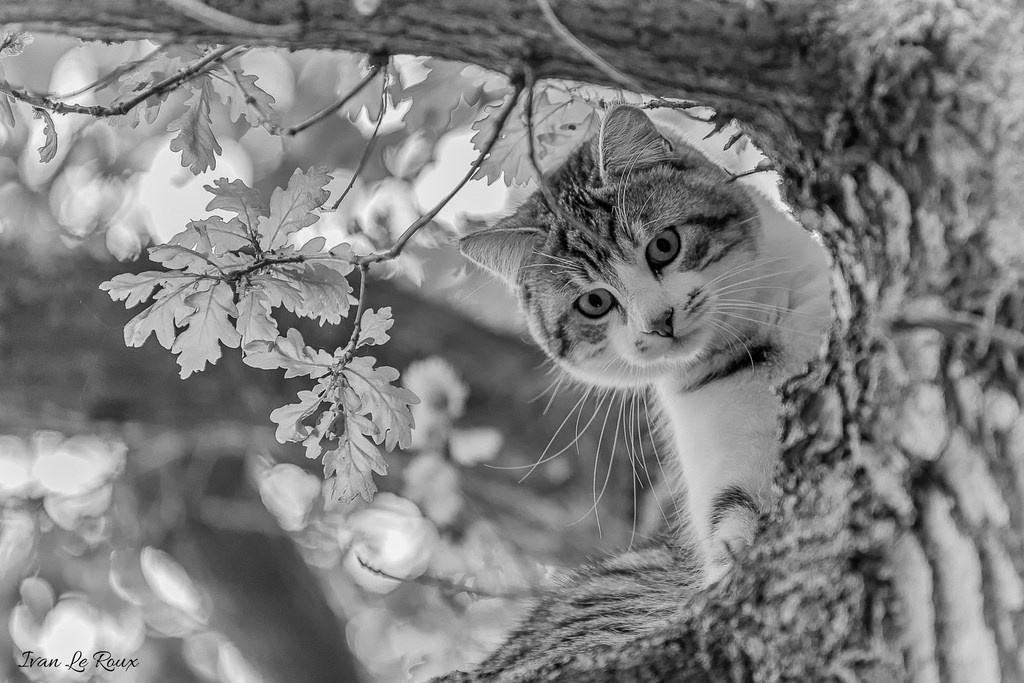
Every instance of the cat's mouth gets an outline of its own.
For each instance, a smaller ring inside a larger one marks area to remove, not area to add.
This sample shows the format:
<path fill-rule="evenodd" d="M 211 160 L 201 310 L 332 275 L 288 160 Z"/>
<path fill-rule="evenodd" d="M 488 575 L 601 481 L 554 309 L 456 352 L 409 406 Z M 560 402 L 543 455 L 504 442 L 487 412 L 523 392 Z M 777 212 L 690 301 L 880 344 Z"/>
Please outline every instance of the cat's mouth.
<path fill-rule="evenodd" d="M 643 362 L 660 364 L 666 361 L 685 360 L 699 354 L 706 337 L 703 327 L 698 324 L 690 324 L 684 329 L 677 332 L 672 337 L 666 337 L 647 335 L 637 343 L 637 350 Z"/>
<path fill-rule="evenodd" d="M 700 353 L 707 336 L 703 327 L 696 325 L 692 325 L 687 329 L 682 331 L 671 339 L 671 345 L 666 355 L 674 357 L 690 358 Z"/>

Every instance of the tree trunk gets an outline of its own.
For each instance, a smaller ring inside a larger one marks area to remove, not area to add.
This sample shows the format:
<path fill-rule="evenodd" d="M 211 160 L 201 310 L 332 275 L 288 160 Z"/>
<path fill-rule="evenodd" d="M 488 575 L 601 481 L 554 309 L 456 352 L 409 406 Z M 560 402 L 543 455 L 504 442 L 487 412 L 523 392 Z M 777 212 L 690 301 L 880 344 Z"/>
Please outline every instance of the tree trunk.
<path fill-rule="evenodd" d="M 1020 364 L 1024 359 L 1024 300 L 1019 265 L 1023 215 L 1024 9 L 1008 1 L 809 2 L 561 0 L 555 12 L 580 39 L 656 95 L 693 98 L 740 119 L 783 175 L 785 193 L 804 225 L 820 233 L 835 262 L 835 328 L 819 362 L 785 389 L 784 459 L 777 481 L 784 495 L 769 524 L 727 584 L 691 600 L 675 629 L 621 651 L 576 657 L 545 673 L 576 679 L 730 680 L 1024 681 L 1024 414 Z M 323 0 L 254 3 L 218 0 L 212 6 L 263 25 L 295 21 L 295 38 L 272 38 L 248 23 L 213 28 L 183 17 L 166 4 L 109 0 L 8 0 L 0 10 L 0 21 L 106 40 L 157 35 L 203 40 L 414 53 L 474 62 L 494 69 L 529 60 L 540 75 L 609 83 L 609 77 L 556 38 L 533 3 L 462 0 L 387 0 L 371 18 L 357 15 L 354 3 Z"/>

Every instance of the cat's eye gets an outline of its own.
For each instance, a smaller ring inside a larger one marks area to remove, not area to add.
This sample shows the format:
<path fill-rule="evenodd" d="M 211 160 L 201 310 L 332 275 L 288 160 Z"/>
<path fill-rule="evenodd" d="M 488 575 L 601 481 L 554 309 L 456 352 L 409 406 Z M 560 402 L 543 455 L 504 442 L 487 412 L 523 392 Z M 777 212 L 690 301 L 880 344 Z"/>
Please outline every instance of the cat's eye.
<path fill-rule="evenodd" d="M 680 239 L 678 233 L 672 228 L 667 228 L 656 235 L 648 244 L 646 250 L 646 258 L 649 264 L 655 268 L 659 268 L 670 262 L 678 255 L 680 248 Z"/>
<path fill-rule="evenodd" d="M 614 298 L 609 290 L 601 288 L 589 291 L 580 296 L 576 302 L 576 306 L 585 316 L 593 318 L 598 318 L 603 316 L 609 312 L 614 304 Z"/>

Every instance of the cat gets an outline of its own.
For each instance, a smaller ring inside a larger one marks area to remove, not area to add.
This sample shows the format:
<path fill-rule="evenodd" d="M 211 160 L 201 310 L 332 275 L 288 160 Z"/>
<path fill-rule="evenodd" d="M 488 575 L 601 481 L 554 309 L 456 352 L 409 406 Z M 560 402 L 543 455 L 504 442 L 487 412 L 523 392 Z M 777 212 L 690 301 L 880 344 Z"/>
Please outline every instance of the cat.
<path fill-rule="evenodd" d="M 560 168 L 544 177 L 544 187 L 493 227 L 462 236 L 459 247 L 465 256 L 506 283 L 516 297 L 534 340 L 557 366 L 584 385 L 648 391 L 654 398 L 672 455 L 662 463 L 683 514 L 666 539 L 582 569 L 564 580 L 562 594 L 550 597 L 481 670 L 500 672 L 523 666 L 528 651 L 547 658 L 575 633 L 595 646 L 642 633 L 668 618 L 683 592 L 714 584 L 728 571 L 735 550 L 753 540 L 758 520 L 772 502 L 772 478 L 779 451 L 777 432 L 780 400 L 774 388 L 803 367 L 817 352 L 830 317 L 830 266 L 824 249 L 786 213 L 756 189 L 746 186 L 690 144 L 668 111 L 661 115 L 628 105 L 615 105 L 606 112 L 598 133 L 580 145 Z M 598 628 L 609 617 L 621 619 L 618 628 Z"/>

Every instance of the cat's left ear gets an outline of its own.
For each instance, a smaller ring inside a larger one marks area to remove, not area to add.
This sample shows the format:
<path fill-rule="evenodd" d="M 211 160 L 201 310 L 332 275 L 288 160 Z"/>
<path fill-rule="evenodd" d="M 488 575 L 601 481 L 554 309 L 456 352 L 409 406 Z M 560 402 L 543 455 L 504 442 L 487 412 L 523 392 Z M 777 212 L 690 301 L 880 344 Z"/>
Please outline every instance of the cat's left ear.
<path fill-rule="evenodd" d="M 505 281 L 511 290 L 515 291 L 519 272 L 529 258 L 541 234 L 538 230 L 531 228 L 507 228 L 498 226 L 468 234 L 459 239 L 460 252 L 479 266 Z"/>
<path fill-rule="evenodd" d="M 614 180 L 632 168 L 645 166 L 673 159 L 673 145 L 657 129 L 649 117 L 639 108 L 627 105 L 614 105 L 606 114 L 602 122 L 598 140 L 599 161 L 602 181 Z"/>

